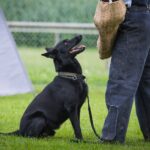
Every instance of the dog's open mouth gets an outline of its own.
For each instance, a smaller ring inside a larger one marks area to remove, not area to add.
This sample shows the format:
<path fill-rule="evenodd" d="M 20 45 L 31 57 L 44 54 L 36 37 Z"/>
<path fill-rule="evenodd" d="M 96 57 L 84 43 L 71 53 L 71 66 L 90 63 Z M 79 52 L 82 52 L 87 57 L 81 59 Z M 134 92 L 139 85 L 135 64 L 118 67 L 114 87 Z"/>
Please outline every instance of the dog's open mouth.
<path fill-rule="evenodd" d="M 69 50 L 69 53 L 72 54 L 76 54 L 80 53 L 85 50 L 86 46 L 84 45 L 80 45 L 76 46 Z"/>

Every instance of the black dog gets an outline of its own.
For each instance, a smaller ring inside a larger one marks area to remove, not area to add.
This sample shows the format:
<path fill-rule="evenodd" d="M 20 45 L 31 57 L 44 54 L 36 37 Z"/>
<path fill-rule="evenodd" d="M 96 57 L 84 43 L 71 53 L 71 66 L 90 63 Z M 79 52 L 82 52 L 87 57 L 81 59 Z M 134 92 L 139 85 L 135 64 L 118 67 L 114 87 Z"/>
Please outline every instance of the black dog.
<path fill-rule="evenodd" d="M 59 128 L 61 124 L 69 118 L 72 124 L 74 131 L 76 139 L 82 140 L 82 135 L 80 125 L 80 111 L 81 107 L 85 100 L 87 95 L 87 86 L 84 80 L 85 77 L 82 74 L 82 70 L 80 65 L 75 56 L 85 50 L 85 46 L 81 45 L 77 46 L 83 38 L 79 35 L 70 40 L 64 40 L 60 42 L 53 48 L 46 48 L 47 52 L 41 55 L 49 58 L 53 58 L 56 71 L 58 72 L 58 76 L 56 76 L 52 82 L 46 86 L 42 92 L 38 95 L 35 98 L 27 108 L 21 120 L 19 130 L 11 133 L 5 133 L 8 135 L 19 135 L 29 137 L 39 137 L 52 136 L 55 134 L 55 130 Z"/>

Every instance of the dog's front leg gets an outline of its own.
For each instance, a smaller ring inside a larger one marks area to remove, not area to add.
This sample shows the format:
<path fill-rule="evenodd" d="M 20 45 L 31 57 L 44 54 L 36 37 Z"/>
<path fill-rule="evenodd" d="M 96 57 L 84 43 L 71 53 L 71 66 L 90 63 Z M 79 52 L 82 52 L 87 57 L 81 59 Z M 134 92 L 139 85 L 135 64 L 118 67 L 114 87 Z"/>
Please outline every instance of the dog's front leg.
<path fill-rule="evenodd" d="M 77 140 L 82 140 L 83 138 L 81 131 L 79 117 L 78 116 L 78 112 L 77 108 L 75 108 L 70 112 L 69 117 L 70 115 L 70 120 L 72 124 L 74 130 L 75 136 Z"/>

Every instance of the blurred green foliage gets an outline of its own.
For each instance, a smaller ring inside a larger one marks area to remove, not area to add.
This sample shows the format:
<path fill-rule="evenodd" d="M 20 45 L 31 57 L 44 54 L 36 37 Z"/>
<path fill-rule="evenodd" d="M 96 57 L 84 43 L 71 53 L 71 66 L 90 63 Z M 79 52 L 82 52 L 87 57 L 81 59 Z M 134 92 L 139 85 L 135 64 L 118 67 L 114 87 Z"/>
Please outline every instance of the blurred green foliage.
<path fill-rule="evenodd" d="M 92 23 L 93 21 L 93 17 L 98 0 L 73 0 L 75 1 L 67 0 L 0 0 L 0 6 L 3 10 L 6 18 L 9 21 L 33 21 L 54 22 L 68 22 L 87 23 Z M 35 46 L 52 45 L 54 42 L 54 35 L 52 34 L 38 33 L 15 33 L 13 34 L 18 45 Z M 95 46 L 96 42 L 96 36 L 85 36 L 86 41 L 84 42 L 86 43 L 91 47 Z M 64 35 L 62 35 L 62 39 Z"/>
<path fill-rule="evenodd" d="M 12 21 L 10 20 L 17 21 L 40 21 L 61 22 L 91 22 L 93 21 L 93 17 L 95 10 L 96 4 L 98 0 L 72 0 L 74 1 L 68 0 L 0 0 L 0 6 L 3 10 L 6 16 L 7 20 Z"/>

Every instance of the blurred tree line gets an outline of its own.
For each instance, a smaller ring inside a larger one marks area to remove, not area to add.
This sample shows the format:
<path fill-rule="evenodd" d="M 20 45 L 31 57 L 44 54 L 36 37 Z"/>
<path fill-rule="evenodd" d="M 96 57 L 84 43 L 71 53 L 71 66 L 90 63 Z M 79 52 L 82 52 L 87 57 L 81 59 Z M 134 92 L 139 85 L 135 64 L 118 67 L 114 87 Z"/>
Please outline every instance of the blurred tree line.
<path fill-rule="evenodd" d="M 0 0 L 0 6 L 3 10 L 6 18 L 9 21 L 33 21 L 54 22 L 71 22 L 88 23 L 92 23 L 93 21 L 93 16 L 95 12 L 96 5 L 98 1 L 99 0 L 47 0 Z M 54 35 L 39 33 L 32 34 L 28 33 L 15 33 L 14 36 L 16 40 L 19 45 L 22 45 L 21 39 L 23 39 L 23 41 L 29 41 L 25 43 L 27 44 L 25 45 L 38 46 L 47 45 L 47 40 L 45 39 L 50 39 Z M 86 36 L 85 38 L 89 39 L 90 40 L 95 40 L 95 36 Z M 29 38 L 33 40 L 31 41 L 26 40 Z M 39 42 L 39 37 L 40 39 L 41 42 Z M 89 41 L 87 41 L 88 45 Z"/>

